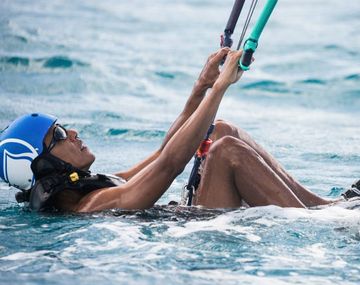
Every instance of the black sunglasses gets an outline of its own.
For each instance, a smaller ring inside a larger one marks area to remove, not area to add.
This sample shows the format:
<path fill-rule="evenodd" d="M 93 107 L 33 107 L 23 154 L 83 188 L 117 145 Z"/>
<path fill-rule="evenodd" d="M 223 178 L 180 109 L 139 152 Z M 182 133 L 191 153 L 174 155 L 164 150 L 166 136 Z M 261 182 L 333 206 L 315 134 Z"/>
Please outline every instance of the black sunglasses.
<path fill-rule="evenodd" d="M 58 124 L 56 124 L 54 129 L 53 130 L 53 134 L 52 139 L 49 145 L 49 146 L 44 148 L 46 152 L 50 152 L 55 146 L 57 142 L 67 139 L 68 135 L 66 129 L 62 126 Z"/>

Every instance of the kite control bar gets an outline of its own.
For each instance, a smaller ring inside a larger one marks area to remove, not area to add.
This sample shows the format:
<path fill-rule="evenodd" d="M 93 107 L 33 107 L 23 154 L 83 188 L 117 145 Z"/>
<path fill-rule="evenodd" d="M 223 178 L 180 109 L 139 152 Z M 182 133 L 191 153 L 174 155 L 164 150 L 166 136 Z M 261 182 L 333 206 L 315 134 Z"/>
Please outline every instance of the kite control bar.
<path fill-rule="evenodd" d="M 243 71 L 248 70 L 251 63 L 252 56 L 254 53 L 258 45 L 258 41 L 263 30 L 278 0 L 268 0 L 264 7 L 249 37 L 245 42 L 244 47 L 244 51 L 239 62 L 239 66 Z M 184 188 L 184 192 L 182 204 L 185 204 L 190 207 L 192 204 L 193 197 L 200 183 L 201 176 L 200 169 L 201 164 L 205 159 L 212 142 L 210 136 L 214 129 L 214 124 L 212 124 L 209 129 L 204 139 L 198 149 L 195 155 L 193 167 L 187 183 Z M 221 47 L 231 47 L 233 43 L 232 36 L 245 1 L 246 0 L 235 0 L 231 13 L 225 28 L 224 33 L 221 37 Z M 258 0 L 252 0 L 240 38 L 237 48 L 239 50 L 254 11 L 257 4 Z"/>

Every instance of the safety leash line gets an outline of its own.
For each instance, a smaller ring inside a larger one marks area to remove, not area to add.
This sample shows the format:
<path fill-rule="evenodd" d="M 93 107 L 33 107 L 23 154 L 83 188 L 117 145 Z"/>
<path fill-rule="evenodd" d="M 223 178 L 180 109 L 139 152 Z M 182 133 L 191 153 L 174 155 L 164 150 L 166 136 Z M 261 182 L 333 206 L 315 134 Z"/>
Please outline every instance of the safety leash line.
<path fill-rule="evenodd" d="M 240 38 L 238 43 L 237 50 L 239 50 L 241 46 L 243 40 L 249 25 L 251 19 L 253 15 L 253 13 L 256 7 L 258 0 L 252 0 L 252 2 L 248 13 L 245 22 Z"/>

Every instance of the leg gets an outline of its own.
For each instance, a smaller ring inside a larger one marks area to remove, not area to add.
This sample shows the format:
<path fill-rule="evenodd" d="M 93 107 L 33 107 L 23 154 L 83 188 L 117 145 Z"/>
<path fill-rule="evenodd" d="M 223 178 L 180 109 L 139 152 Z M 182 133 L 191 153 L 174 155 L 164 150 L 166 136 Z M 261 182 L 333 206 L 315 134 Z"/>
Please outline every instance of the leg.
<path fill-rule="evenodd" d="M 239 139 L 245 143 L 258 153 L 259 155 L 265 162 L 280 178 L 303 203 L 308 207 L 320 205 L 327 204 L 331 202 L 320 197 L 310 191 L 304 187 L 298 182 L 289 174 L 288 174 L 276 159 L 263 148 L 254 141 L 245 131 L 230 124 L 224 121 L 220 120 L 215 123 L 215 130 L 213 134 L 212 139 L 216 141 L 221 137 L 229 135 Z"/>
<path fill-rule="evenodd" d="M 258 153 L 248 145 L 239 139 L 229 136 L 225 136 L 214 143 L 208 155 L 205 165 L 202 180 L 197 193 L 196 204 L 208 207 L 225 207 L 223 208 L 237 207 L 241 205 L 241 199 L 251 206 L 277 205 L 284 207 L 304 207 L 304 205 L 276 173 L 272 170 Z"/>

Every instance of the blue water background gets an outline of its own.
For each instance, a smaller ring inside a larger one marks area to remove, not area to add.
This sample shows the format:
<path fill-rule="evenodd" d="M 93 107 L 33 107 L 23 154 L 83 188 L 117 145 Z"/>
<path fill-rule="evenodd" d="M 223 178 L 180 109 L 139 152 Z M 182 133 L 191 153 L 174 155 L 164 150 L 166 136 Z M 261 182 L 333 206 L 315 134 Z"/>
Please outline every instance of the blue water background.
<path fill-rule="evenodd" d="M 198 0 L 178 1 L 157 0 L 149 1 L 81 1 L 39 0 L 35 1 L 1 0 L 0 8 L 0 128 L 4 127 L 17 116 L 34 111 L 56 114 L 67 127 L 76 128 L 84 140 L 97 155 L 93 170 L 100 172 L 114 172 L 129 167 L 156 149 L 184 104 L 207 56 L 218 48 L 219 38 L 230 11 L 233 1 Z M 282 209 L 272 206 L 204 215 L 186 210 L 154 210 L 130 214 L 113 212 L 76 216 L 48 216 L 25 212 L 14 200 L 15 190 L 0 182 L 0 284 L 185 284 L 350 284 L 360 284 L 360 213 L 357 205 L 339 206 L 318 210 Z M 280 1 L 261 39 L 254 64 L 239 83 L 231 87 L 223 101 L 218 115 L 244 128 L 273 154 L 302 183 L 321 196 L 336 197 L 360 175 L 360 50 L 360 1 L 305 0 L 300 1 Z M 179 201 L 181 189 L 190 172 L 190 164 L 158 202 L 164 204 L 171 200 Z"/>

